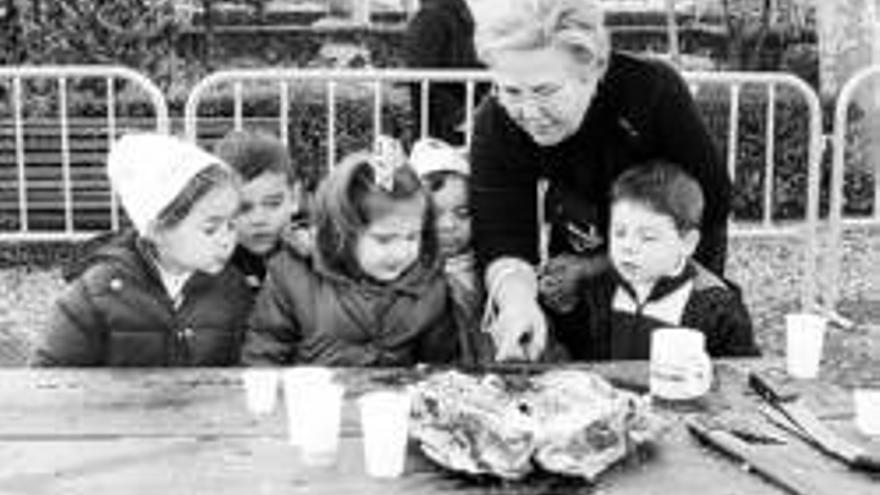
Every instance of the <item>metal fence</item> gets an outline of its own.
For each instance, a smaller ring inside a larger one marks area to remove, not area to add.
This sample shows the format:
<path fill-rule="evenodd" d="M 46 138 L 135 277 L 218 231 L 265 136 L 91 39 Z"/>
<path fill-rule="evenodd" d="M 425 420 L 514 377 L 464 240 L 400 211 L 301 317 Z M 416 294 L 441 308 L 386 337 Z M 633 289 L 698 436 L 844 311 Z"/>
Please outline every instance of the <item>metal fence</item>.
<path fill-rule="evenodd" d="M 98 231 L 118 228 L 120 220 L 118 206 L 103 172 L 104 159 L 110 144 L 120 133 L 133 129 L 150 129 L 168 133 L 169 123 L 167 106 L 162 92 L 146 77 L 128 68 L 101 66 L 37 66 L 31 67 L 0 67 L 0 241 L 39 241 L 82 238 Z"/>
<path fill-rule="evenodd" d="M 306 163 L 323 163 L 319 175 L 332 166 L 341 153 L 368 146 L 373 136 L 381 132 L 425 134 L 431 117 L 428 102 L 433 84 L 463 83 L 465 146 L 470 143 L 477 84 L 488 81 L 486 72 L 389 70 L 379 71 L 274 70 L 273 69 L 220 71 L 203 79 L 191 91 L 184 111 L 187 136 L 208 146 L 228 130 L 260 126 L 277 134 L 294 149 L 292 155 Z M 802 303 L 815 302 L 818 290 L 813 275 L 817 273 L 818 237 L 819 166 L 822 153 L 821 108 L 817 94 L 804 82 L 789 73 L 686 73 L 685 76 L 726 158 L 727 164 L 747 211 L 736 214 L 731 223 L 732 236 L 764 235 L 794 237 L 803 242 L 802 269 L 804 277 Z M 785 165 L 784 174 L 799 174 L 805 179 L 789 194 L 789 204 L 779 200 L 777 186 L 789 183 L 780 180 L 780 164 Z M 408 91 L 415 85 L 420 89 L 420 122 L 413 122 Z"/>
<path fill-rule="evenodd" d="M 1 209 L 0 240 L 37 240 L 78 238 L 119 225 L 118 207 L 103 174 L 103 156 L 111 141 L 126 128 L 146 127 L 166 132 L 169 126 L 167 106 L 161 92 L 141 75 L 120 67 L 74 67 L 0 68 L 0 91 L 7 87 L 7 108 L 0 107 L 0 169 L 4 173 Z M 207 147 L 231 129 L 262 128 L 277 134 L 291 149 L 292 156 L 317 179 L 345 153 L 369 146 L 376 133 L 387 133 L 412 138 L 426 133 L 431 119 L 429 97 L 438 85 L 461 84 L 464 109 L 465 146 L 469 145 L 479 84 L 489 81 L 487 72 L 461 71 L 257 69 L 224 71 L 211 74 L 194 86 L 185 105 L 184 125 L 187 136 Z M 802 303 L 809 304 L 817 300 L 818 227 L 820 163 L 822 152 L 821 109 L 818 97 L 808 85 L 794 75 L 779 73 L 692 72 L 684 74 L 725 158 L 737 192 L 731 235 L 793 237 L 802 242 Z M 92 95 L 75 122 L 71 117 L 70 93 Z M 832 190 L 832 212 L 839 211 L 841 180 L 836 174 Z M 32 80 L 55 82 L 35 86 L 25 95 Z M 120 87 L 125 91 L 125 104 L 120 104 Z M 792 187 L 790 177 L 804 178 Z M 57 151 L 44 152 L 50 141 Z"/>
<path fill-rule="evenodd" d="M 880 65 L 865 68 L 854 74 L 842 87 L 835 105 L 832 142 L 833 148 L 829 198 L 829 228 L 831 240 L 827 271 L 830 277 L 828 304 L 834 306 L 840 301 L 841 277 L 846 269 L 844 265 L 844 233 L 847 228 L 858 227 L 864 228 L 880 226 L 880 184 L 876 159 L 880 158 L 880 96 L 877 89 L 880 84 Z"/>

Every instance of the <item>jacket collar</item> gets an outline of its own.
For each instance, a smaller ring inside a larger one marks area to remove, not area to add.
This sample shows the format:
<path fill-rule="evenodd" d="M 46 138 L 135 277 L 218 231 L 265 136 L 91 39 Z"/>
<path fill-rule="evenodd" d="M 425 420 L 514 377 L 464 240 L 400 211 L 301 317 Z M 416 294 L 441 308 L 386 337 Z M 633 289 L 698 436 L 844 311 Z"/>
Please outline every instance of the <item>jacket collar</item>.
<path fill-rule="evenodd" d="M 653 286 L 646 300 L 641 302 L 641 304 L 661 299 L 683 286 L 687 282 L 694 279 L 697 274 L 697 269 L 693 261 L 688 260 L 679 272 L 674 275 L 661 277 Z M 612 276 L 619 287 L 626 291 L 629 296 L 635 301 L 639 301 L 634 289 L 619 273 L 615 268 L 611 269 Z"/>

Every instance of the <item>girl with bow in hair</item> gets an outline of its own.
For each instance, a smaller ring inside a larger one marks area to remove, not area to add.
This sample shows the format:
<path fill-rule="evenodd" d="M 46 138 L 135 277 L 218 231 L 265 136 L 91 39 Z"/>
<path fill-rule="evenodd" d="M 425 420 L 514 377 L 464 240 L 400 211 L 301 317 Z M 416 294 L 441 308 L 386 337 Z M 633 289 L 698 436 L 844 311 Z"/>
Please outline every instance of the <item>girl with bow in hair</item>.
<path fill-rule="evenodd" d="M 336 366 L 382 366 L 409 365 L 421 362 L 449 362 L 457 357 L 459 347 L 436 238 L 431 201 L 398 143 L 390 138 L 379 137 L 372 152 L 360 152 L 347 157 L 329 173 L 317 190 L 314 210 L 315 244 L 311 254 L 306 256 L 295 246 L 284 249 L 270 261 L 266 281 L 257 298 L 245 347 L 245 362 L 254 365 L 283 365 L 309 363 Z"/>

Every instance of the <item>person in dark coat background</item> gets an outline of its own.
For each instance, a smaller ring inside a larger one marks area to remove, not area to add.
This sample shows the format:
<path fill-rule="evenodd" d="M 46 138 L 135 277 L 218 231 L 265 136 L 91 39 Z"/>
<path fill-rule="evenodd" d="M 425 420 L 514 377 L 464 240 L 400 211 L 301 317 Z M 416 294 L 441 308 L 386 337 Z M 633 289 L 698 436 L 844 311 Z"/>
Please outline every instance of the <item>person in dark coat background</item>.
<path fill-rule="evenodd" d="M 409 22 L 404 43 L 406 66 L 415 69 L 481 69 L 485 67 L 477 58 L 473 44 L 474 22 L 465 0 L 422 0 L 420 9 Z M 465 119 L 466 87 L 464 83 L 438 83 L 429 85 L 428 114 L 428 135 L 442 139 L 450 144 L 461 145 L 464 141 L 464 132 L 461 127 Z M 421 86 L 414 83 L 411 87 L 411 101 L 417 135 L 421 134 Z M 475 89 L 474 105 L 480 102 L 488 87 L 484 84 L 478 84 Z"/>

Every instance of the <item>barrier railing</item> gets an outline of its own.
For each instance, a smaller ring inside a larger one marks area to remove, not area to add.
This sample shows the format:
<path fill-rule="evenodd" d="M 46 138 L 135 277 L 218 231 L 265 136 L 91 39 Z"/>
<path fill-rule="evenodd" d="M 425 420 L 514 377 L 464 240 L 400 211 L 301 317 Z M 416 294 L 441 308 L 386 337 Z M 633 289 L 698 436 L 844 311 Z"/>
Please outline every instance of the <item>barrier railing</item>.
<path fill-rule="evenodd" d="M 340 71 L 289 69 L 225 70 L 212 74 L 200 81 L 191 91 L 185 107 L 185 126 L 188 137 L 206 144 L 222 135 L 225 130 L 253 125 L 269 128 L 292 147 L 300 146 L 302 141 L 322 143 L 325 149 L 320 155 L 326 168 L 332 167 L 345 144 L 367 146 L 371 137 L 389 125 L 386 116 L 395 105 L 408 107 L 408 97 L 399 93 L 416 84 L 420 89 L 419 122 L 409 122 L 409 127 L 423 136 L 428 130 L 430 88 L 436 84 L 458 82 L 463 83 L 465 144 L 469 146 L 477 84 L 489 80 L 487 72 L 423 70 Z M 755 89 L 764 94 L 756 99 L 763 102 L 764 144 L 762 169 L 749 172 L 763 181 L 760 196 L 761 217 L 758 221 L 732 220 L 731 233 L 738 236 L 773 235 L 796 237 L 804 242 L 803 269 L 805 281 L 801 299 L 804 304 L 811 304 L 817 298 L 817 285 L 812 275 L 817 273 L 818 240 L 817 236 L 820 158 L 822 153 L 821 108 L 818 97 L 809 85 L 793 75 L 782 73 L 693 72 L 684 74 L 698 102 L 707 94 L 718 100 L 718 87 L 727 105 L 727 123 L 721 141 L 729 171 L 734 178 L 739 173 L 743 95 L 755 100 Z M 805 132 L 797 146 L 801 148 L 806 184 L 802 193 L 806 197 L 801 217 L 786 221 L 774 217 L 774 187 L 777 177 L 777 104 L 783 91 L 794 96 L 805 111 L 803 115 Z M 344 118 L 343 103 L 360 112 L 361 121 L 354 123 L 356 137 L 340 128 L 339 119 Z M 362 108 L 350 106 L 354 100 L 369 104 L 369 118 L 365 118 Z M 211 112 L 199 113 L 202 106 L 214 105 Z M 309 112 L 310 118 L 302 118 L 296 110 Z M 314 150 L 307 150 L 305 156 L 315 157 Z M 317 129 L 319 136 L 307 135 Z"/>
<path fill-rule="evenodd" d="M 0 66 L 0 202 L 0 241 L 26 241 L 65 240 L 91 236 L 94 232 L 119 227 L 118 206 L 103 173 L 104 156 L 111 142 L 125 129 L 146 128 L 162 132 L 169 131 L 168 109 L 162 92 L 146 77 L 128 68 L 109 66 Z"/>
<path fill-rule="evenodd" d="M 865 67 L 851 76 L 841 88 L 834 110 L 832 145 L 833 146 L 829 201 L 829 228 L 831 241 L 828 250 L 830 255 L 828 260 L 831 292 L 828 298 L 828 305 L 836 305 L 841 297 L 841 275 L 844 270 L 843 262 L 844 250 L 844 229 L 849 226 L 869 227 L 880 225 L 880 175 L 877 163 L 872 163 L 871 159 L 880 157 L 880 135 L 874 135 L 880 128 L 880 99 L 875 90 L 880 82 L 880 65 Z M 868 191 L 871 198 L 871 212 L 867 214 L 846 213 L 847 172 L 851 174 L 853 192 L 873 186 L 873 191 Z"/>

